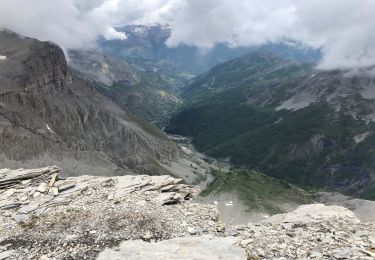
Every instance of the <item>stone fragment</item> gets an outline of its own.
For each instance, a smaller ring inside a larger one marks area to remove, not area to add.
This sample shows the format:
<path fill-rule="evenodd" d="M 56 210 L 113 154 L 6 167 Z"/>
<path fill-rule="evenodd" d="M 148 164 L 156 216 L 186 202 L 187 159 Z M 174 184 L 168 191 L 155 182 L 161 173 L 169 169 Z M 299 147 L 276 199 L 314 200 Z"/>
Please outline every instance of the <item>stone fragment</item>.
<path fill-rule="evenodd" d="M 314 251 L 310 253 L 310 257 L 313 258 L 321 259 L 323 256 L 323 254 L 319 252 Z"/>
<path fill-rule="evenodd" d="M 142 238 L 146 241 L 150 241 L 153 237 L 152 233 L 149 231 L 147 232 L 145 232 L 147 233 L 143 235 Z"/>
<path fill-rule="evenodd" d="M 29 197 L 25 195 L 21 197 L 20 200 L 21 201 L 26 201 L 28 198 Z"/>
<path fill-rule="evenodd" d="M 12 189 L 7 190 L 4 194 L 6 198 L 7 198 L 13 195 L 16 191 L 16 190 L 12 188 Z"/>
<path fill-rule="evenodd" d="M 78 238 L 78 236 L 73 234 L 74 235 L 66 235 L 65 240 L 69 241 L 74 240 L 77 238 Z"/>
<path fill-rule="evenodd" d="M 76 185 L 74 183 L 70 183 L 70 184 L 63 185 L 58 187 L 58 191 L 61 193 L 71 189 L 75 188 Z"/>
<path fill-rule="evenodd" d="M 54 184 L 56 181 L 58 175 L 59 174 L 55 173 L 51 176 L 51 179 L 48 185 L 49 188 L 51 188 Z"/>
<path fill-rule="evenodd" d="M 21 207 L 18 211 L 18 213 L 23 214 L 27 214 L 32 211 L 36 210 L 39 206 L 39 204 L 34 202 L 29 204 L 28 204 Z"/>
<path fill-rule="evenodd" d="M 38 192 L 43 193 L 47 192 L 48 191 L 48 187 L 47 183 L 40 183 L 37 189 Z"/>
<path fill-rule="evenodd" d="M 37 191 L 33 193 L 33 197 L 35 198 L 41 195 L 42 194 L 38 191 Z"/>
<path fill-rule="evenodd" d="M 28 221 L 29 220 L 29 216 L 25 214 L 13 214 L 12 217 L 17 223 L 23 223 Z"/>
<path fill-rule="evenodd" d="M 167 205 L 179 203 L 182 199 L 181 195 L 177 193 L 173 192 L 164 192 L 166 193 L 161 193 L 157 196 L 156 201 L 160 203 L 162 205 Z"/>
<path fill-rule="evenodd" d="M 108 195 L 107 199 L 109 200 L 113 200 L 114 198 L 114 193 L 113 195 L 112 193 Z"/>
<path fill-rule="evenodd" d="M 191 235 L 196 235 L 197 234 L 197 230 L 193 227 L 188 227 L 188 233 Z"/>
<path fill-rule="evenodd" d="M 59 189 L 55 187 L 51 187 L 49 190 L 49 192 L 51 195 L 58 196 L 59 194 Z"/>
<path fill-rule="evenodd" d="M 364 249 L 360 249 L 359 251 L 364 254 L 368 256 L 373 257 L 375 258 L 375 253 L 372 252 Z"/>
<path fill-rule="evenodd" d="M 241 246 L 244 247 L 245 247 L 249 244 L 253 242 L 253 239 L 244 239 L 246 240 L 242 240 L 240 243 Z"/>
<path fill-rule="evenodd" d="M 0 209 L 4 210 L 8 210 L 20 207 L 23 204 L 21 203 L 15 203 L 11 202 L 7 202 L 3 204 L 4 205 L 0 207 Z"/>

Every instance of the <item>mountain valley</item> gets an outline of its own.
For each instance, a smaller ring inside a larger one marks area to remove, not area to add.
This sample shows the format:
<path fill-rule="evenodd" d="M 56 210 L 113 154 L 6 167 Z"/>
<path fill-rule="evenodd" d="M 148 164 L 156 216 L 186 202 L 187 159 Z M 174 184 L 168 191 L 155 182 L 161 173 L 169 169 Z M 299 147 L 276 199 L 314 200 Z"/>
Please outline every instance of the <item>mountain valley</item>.
<path fill-rule="evenodd" d="M 192 258 L 192 248 L 207 259 L 373 259 L 375 255 L 374 221 L 375 187 L 375 84 L 369 71 L 319 70 L 316 65 L 321 57 L 321 51 L 290 40 L 247 47 L 219 43 L 207 50 L 186 44 L 168 46 L 172 31 L 168 25 L 128 25 L 116 28 L 127 36 L 122 39 L 99 38 L 95 47 L 65 49 L 53 43 L 23 36 L 0 27 L 0 221 L 0 259 L 23 259 L 30 254 L 33 259 L 141 259 L 146 259 L 156 252 L 167 259 Z"/>
<path fill-rule="evenodd" d="M 198 150 L 212 156 L 230 161 L 234 166 L 256 170 L 308 189 L 319 189 L 334 190 L 365 198 L 373 198 L 374 179 L 373 162 L 374 154 L 372 140 L 373 126 L 372 115 L 374 111 L 372 94 L 373 89 L 372 78 L 364 75 L 355 76 L 339 71 L 317 71 L 311 65 L 282 59 L 266 51 L 258 51 L 251 54 L 220 65 L 191 81 L 183 90 L 184 107 L 172 118 L 166 132 L 189 136 Z"/>

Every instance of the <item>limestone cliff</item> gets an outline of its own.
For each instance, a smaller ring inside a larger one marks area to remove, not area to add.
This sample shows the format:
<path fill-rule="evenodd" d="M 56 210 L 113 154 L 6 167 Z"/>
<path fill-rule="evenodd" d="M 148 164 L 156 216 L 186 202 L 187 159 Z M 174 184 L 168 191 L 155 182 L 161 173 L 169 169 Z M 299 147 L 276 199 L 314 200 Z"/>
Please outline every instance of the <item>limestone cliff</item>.
<path fill-rule="evenodd" d="M 157 174 L 161 172 L 168 173 L 158 163 L 166 163 L 176 157 L 179 151 L 176 145 L 165 137 L 158 129 L 139 119 L 129 112 L 120 107 L 96 91 L 90 84 L 75 76 L 68 67 L 63 51 L 54 44 L 23 37 L 11 32 L 3 30 L 0 34 L 0 54 L 8 58 L 0 62 L 0 167 L 38 166 L 47 163 L 60 165 L 64 167 L 64 174 L 83 175 L 81 174 L 101 175 L 135 173 Z"/>

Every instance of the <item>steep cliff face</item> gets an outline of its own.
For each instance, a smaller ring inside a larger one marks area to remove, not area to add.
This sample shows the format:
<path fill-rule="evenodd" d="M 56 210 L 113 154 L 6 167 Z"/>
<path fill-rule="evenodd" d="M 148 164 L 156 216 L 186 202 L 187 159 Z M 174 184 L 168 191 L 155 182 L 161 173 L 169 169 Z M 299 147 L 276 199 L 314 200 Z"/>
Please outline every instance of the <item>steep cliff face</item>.
<path fill-rule="evenodd" d="M 45 164 L 45 161 L 63 166 L 66 174 L 105 174 L 146 173 L 155 174 L 166 171 L 159 166 L 159 162 L 166 163 L 175 157 L 179 151 L 176 145 L 170 141 L 156 128 L 137 118 L 97 92 L 93 86 L 83 80 L 78 78 L 69 70 L 63 51 L 55 44 L 22 37 L 9 31 L 0 31 L 0 54 L 8 58 L 0 62 L 0 165 L 6 167 L 23 166 Z"/>

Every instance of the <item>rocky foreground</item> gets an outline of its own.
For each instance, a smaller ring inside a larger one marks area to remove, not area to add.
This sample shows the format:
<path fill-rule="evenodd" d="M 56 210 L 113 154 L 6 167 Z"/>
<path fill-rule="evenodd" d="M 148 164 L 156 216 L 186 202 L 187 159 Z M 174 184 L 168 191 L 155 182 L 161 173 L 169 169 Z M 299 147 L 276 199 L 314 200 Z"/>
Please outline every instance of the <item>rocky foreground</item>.
<path fill-rule="evenodd" d="M 0 170 L 0 259 L 177 259 L 375 259 L 375 224 L 361 222 L 350 210 L 337 206 L 326 206 L 319 204 L 301 206 L 293 212 L 274 216 L 259 224 L 251 224 L 240 226 L 230 226 L 218 222 L 218 212 L 215 205 L 195 203 L 193 199 L 199 192 L 198 188 L 180 183 L 180 180 L 167 176 L 142 176 L 100 177 L 85 176 L 66 178 L 59 177 L 60 169 L 54 166 L 39 169 L 27 170 Z"/>

